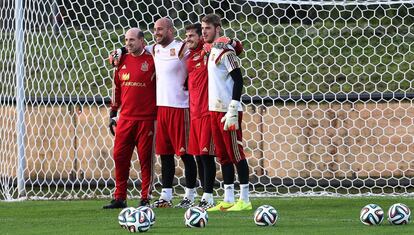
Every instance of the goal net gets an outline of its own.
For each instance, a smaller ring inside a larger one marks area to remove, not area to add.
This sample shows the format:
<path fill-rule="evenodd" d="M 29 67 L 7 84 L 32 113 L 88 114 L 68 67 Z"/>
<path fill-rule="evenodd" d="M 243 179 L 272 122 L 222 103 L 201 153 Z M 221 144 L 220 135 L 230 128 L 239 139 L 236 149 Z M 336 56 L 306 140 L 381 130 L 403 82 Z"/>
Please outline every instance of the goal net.
<path fill-rule="evenodd" d="M 131 27 L 139 27 L 146 32 L 147 43 L 153 43 L 152 30 L 155 20 L 164 16 L 172 18 L 178 38 L 183 39 L 185 24 L 198 22 L 206 13 L 217 13 L 223 17 L 224 35 L 241 40 L 245 50 L 241 57 L 245 87 L 242 99 L 244 104 L 243 131 L 245 149 L 250 168 L 251 192 L 256 195 L 338 195 L 389 194 L 408 195 L 413 192 L 414 158 L 414 1 L 372 0 L 327 1 L 239 0 L 220 1 L 200 0 L 176 1 L 146 0 L 142 1 L 114 0 L 95 1 L 91 0 L 0 0 L 0 126 L 0 200 L 10 200 L 22 197 L 37 198 L 69 198 L 110 197 L 114 189 L 114 163 L 112 159 L 113 138 L 108 131 L 108 111 L 112 85 L 111 75 L 112 69 L 107 62 L 108 52 L 122 45 L 124 32 Z M 128 197 L 138 197 L 140 190 L 139 161 L 134 153 L 130 176 Z M 175 193 L 181 193 L 185 183 L 182 163 L 176 158 Z M 155 173 L 156 194 L 161 188 L 160 162 L 157 158 Z M 218 167 L 216 195 L 220 194 L 221 173 Z"/>

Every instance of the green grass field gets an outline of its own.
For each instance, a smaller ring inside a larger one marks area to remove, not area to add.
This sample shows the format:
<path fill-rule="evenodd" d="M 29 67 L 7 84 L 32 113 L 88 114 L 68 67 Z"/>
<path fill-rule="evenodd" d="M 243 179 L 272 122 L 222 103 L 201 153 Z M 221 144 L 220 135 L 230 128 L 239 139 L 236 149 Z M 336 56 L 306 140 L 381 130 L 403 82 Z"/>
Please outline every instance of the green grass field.
<path fill-rule="evenodd" d="M 414 209 L 414 202 L 412 198 L 390 197 L 376 197 L 334 198 L 328 197 L 306 198 L 252 198 L 254 209 L 261 205 L 266 204 L 272 205 L 278 210 L 279 218 L 275 227 L 257 227 L 252 220 L 254 210 L 246 212 L 228 213 L 218 212 L 209 214 L 209 220 L 206 228 L 202 229 L 196 228 L 186 228 L 183 223 L 184 209 L 155 209 L 156 217 L 156 223 L 146 234 L 291 234 L 344 234 L 348 235 L 361 234 L 414 234 L 414 227 L 412 223 L 402 226 L 390 226 L 386 220 L 379 226 L 366 226 L 359 222 L 359 213 L 361 208 L 368 203 L 375 203 L 381 206 L 385 211 L 394 203 L 401 202 Z M 126 234 L 129 232 L 120 228 L 117 221 L 117 216 L 120 210 L 101 210 L 102 205 L 106 204 L 108 200 L 77 200 L 75 201 L 33 201 L 11 202 L 0 202 L 0 234 L 4 235 L 9 234 Z M 130 206 L 134 206 L 135 200 L 129 200 Z"/>

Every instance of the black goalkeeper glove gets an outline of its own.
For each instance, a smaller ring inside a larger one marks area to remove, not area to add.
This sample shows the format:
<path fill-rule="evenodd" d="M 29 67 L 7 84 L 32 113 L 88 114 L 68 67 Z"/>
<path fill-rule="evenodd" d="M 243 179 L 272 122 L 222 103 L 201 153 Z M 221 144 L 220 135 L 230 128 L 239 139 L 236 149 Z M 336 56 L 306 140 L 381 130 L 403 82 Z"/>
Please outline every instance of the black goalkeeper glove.
<path fill-rule="evenodd" d="M 115 132 L 114 127 L 118 126 L 117 125 L 117 121 L 118 119 L 117 115 L 117 111 L 111 110 L 109 118 L 109 129 L 113 136 L 115 136 Z"/>

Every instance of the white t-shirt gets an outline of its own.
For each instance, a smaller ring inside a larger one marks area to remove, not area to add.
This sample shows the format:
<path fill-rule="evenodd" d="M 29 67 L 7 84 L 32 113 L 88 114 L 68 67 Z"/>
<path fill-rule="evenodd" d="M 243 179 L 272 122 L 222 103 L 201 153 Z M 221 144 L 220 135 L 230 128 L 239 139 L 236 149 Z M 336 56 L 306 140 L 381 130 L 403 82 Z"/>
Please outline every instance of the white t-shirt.
<path fill-rule="evenodd" d="M 233 91 L 234 81 L 230 74 L 233 70 L 240 67 L 240 63 L 238 58 L 234 51 L 232 50 L 224 52 L 224 49 L 220 49 L 213 47 L 211 50 L 208 60 L 208 76 L 209 110 L 212 111 L 223 112 L 227 112 L 228 106 L 232 98 Z M 229 45 L 227 49 L 234 49 Z M 238 109 L 242 111 L 241 104 Z M 221 57 L 217 62 L 217 58 L 221 55 Z"/>
<path fill-rule="evenodd" d="M 157 44 L 145 48 L 153 54 L 156 73 L 156 88 L 157 106 L 161 106 L 181 108 L 189 108 L 189 96 L 188 91 L 184 87 L 185 80 L 187 79 L 188 74 L 186 65 L 186 61 L 188 57 L 189 51 L 182 51 L 185 43 L 175 40 L 165 47 Z"/>

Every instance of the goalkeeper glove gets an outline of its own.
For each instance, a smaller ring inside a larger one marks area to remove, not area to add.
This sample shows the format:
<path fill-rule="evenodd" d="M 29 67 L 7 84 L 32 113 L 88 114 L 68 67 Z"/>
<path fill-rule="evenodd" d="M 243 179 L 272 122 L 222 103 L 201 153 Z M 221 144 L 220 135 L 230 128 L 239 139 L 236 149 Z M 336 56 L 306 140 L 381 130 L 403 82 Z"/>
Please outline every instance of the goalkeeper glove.
<path fill-rule="evenodd" d="M 113 110 L 111 110 L 109 118 L 109 129 L 112 135 L 115 136 L 115 132 L 114 127 L 118 126 L 117 125 L 117 121 L 118 119 L 117 115 L 117 111 Z"/>
<path fill-rule="evenodd" d="M 214 45 L 222 44 L 221 48 L 222 47 L 225 45 L 229 45 L 233 47 L 234 49 L 236 46 L 236 41 L 232 39 L 231 39 L 228 37 L 223 36 L 218 38 L 214 41 Z"/>
<path fill-rule="evenodd" d="M 228 108 L 228 110 L 224 117 L 221 119 L 221 123 L 225 122 L 224 123 L 224 130 L 227 131 L 227 130 L 232 131 L 237 130 L 239 129 L 238 114 L 238 109 L 240 102 L 235 100 L 232 100 L 229 105 Z"/>
<path fill-rule="evenodd" d="M 236 54 L 236 55 L 240 55 L 243 51 L 243 46 L 241 42 L 236 40 L 231 39 L 228 37 L 223 36 L 216 39 L 213 44 L 216 48 L 226 48 L 226 45 L 229 45 L 233 47 Z"/>

